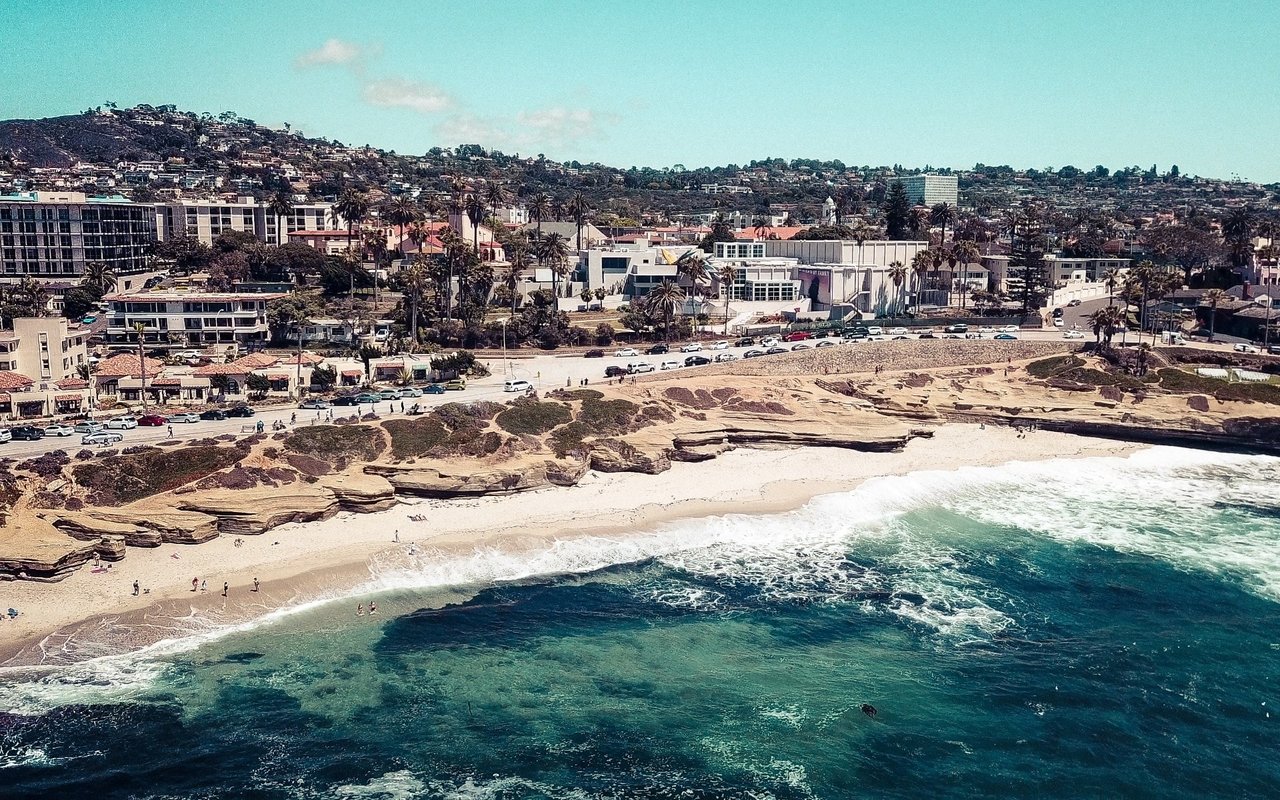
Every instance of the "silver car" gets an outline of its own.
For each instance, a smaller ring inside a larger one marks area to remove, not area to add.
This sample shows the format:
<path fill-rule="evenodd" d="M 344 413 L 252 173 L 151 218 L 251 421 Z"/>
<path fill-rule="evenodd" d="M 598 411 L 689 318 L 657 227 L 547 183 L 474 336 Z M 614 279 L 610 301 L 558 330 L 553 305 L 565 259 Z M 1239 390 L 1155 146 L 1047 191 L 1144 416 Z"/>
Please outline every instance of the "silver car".
<path fill-rule="evenodd" d="M 84 435 L 81 440 L 81 445 L 107 445 L 117 443 L 123 441 L 123 435 L 121 434 L 109 431 L 101 431 Z"/>

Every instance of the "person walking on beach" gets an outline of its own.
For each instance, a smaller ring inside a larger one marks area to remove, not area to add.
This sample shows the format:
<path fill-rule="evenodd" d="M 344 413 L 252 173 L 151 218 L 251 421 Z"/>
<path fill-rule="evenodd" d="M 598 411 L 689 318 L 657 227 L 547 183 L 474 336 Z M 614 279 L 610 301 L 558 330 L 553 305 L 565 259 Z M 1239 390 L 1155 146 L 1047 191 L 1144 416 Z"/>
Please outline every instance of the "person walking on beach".
<path fill-rule="evenodd" d="M 398 528 L 395 532 L 393 541 L 396 543 L 400 543 L 399 542 Z"/>
<path fill-rule="evenodd" d="M 224 582 L 222 595 L 225 599 L 228 595 L 229 586 L 228 582 Z"/>
<path fill-rule="evenodd" d="M 256 576 L 253 580 L 253 585 L 254 587 L 252 591 L 255 592 L 259 592 L 260 585 L 259 581 Z"/>
<path fill-rule="evenodd" d="M 167 426 L 167 430 L 168 438 L 173 438 L 173 428 L 171 424 Z"/>
<path fill-rule="evenodd" d="M 202 580 L 200 585 L 200 589 L 202 592 L 207 591 L 207 580 Z"/>
<path fill-rule="evenodd" d="M 192 584 L 192 592 L 198 591 L 199 583 L 198 577 L 193 577 Z"/>
<path fill-rule="evenodd" d="M 138 596 L 140 591 L 139 581 L 135 580 L 132 585 L 133 591 L 133 596 Z"/>
<path fill-rule="evenodd" d="M 291 425 L 296 424 L 296 412 L 292 412 L 290 422 Z"/>

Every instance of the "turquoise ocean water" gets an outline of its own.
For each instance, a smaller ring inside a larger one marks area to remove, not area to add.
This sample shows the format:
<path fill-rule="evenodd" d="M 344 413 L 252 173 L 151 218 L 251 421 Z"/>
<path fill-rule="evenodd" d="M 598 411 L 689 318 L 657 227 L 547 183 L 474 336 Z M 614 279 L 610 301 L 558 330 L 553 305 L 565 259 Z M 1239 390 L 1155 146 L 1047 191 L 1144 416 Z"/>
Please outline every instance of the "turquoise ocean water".
<path fill-rule="evenodd" d="M 877 479 L 847 493 L 824 496 L 791 513 L 689 520 L 633 537 L 569 541 L 519 558 L 491 550 L 444 563 L 408 556 L 381 564 L 363 594 L 226 631 L 205 631 L 148 649 L 49 670 L 0 670 L 0 798 L 557 798 L 1280 797 L 1280 460 L 1156 448 L 1134 456 L 1010 465 Z M 354 603 L 374 598 L 383 610 L 378 617 L 354 617 Z"/>

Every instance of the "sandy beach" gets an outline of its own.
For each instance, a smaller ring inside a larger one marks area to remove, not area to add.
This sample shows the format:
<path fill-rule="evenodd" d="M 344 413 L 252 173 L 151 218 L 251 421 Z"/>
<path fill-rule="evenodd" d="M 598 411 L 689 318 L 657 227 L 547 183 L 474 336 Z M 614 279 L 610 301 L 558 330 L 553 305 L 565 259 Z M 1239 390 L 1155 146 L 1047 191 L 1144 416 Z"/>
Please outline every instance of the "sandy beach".
<path fill-rule="evenodd" d="M 282 526 L 260 536 L 224 537 L 201 545 L 166 545 L 153 549 L 131 548 L 127 558 L 108 569 L 83 569 L 56 585 L 22 581 L 0 585 L 0 607 L 20 609 L 18 619 L 0 623 L 0 666 L 71 662 L 141 646 L 158 640 L 254 618 L 281 608 L 348 596 L 354 611 L 356 589 L 379 587 L 370 579 L 411 553 L 442 561 L 477 550 L 498 549 L 514 557 L 550 542 L 592 535 L 623 536 L 648 530 L 667 521 L 728 513 L 771 513 L 797 508 L 817 495 L 848 490 L 875 476 L 1053 458 L 1126 455 L 1141 446 L 1036 430 L 1022 438 L 1011 428 L 951 424 L 940 427 L 932 438 L 912 440 L 901 453 L 866 453 L 834 448 L 738 449 L 705 463 L 677 463 L 660 475 L 590 473 L 578 486 L 472 500 L 412 501 L 376 514 L 341 514 L 325 521 Z M 134 580 L 143 592 L 133 595 Z"/>

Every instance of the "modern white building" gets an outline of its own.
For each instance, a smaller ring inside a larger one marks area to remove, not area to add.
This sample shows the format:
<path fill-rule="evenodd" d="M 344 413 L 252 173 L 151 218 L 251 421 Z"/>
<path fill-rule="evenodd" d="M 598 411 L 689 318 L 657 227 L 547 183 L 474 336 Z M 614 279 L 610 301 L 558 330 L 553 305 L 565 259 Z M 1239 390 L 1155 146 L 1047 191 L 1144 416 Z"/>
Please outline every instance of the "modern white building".
<path fill-rule="evenodd" d="M 900 179 L 909 198 L 915 205 L 923 205 L 931 207 L 939 203 L 947 203 L 952 206 L 958 205 L 958 178 L 953 175 L 940 175 L 927 173 L 925 174 L 905 176 Z"/>
<path fill-rule="evenodd" d="M 1097 258 L 1076 258 L 1053 254 L 1045 255 L 1046 276 L 1050 285 L 1055 286 L 1060 284 L 1102 281 L 1106 273 L 1112 269 L 1120 273 L 1128 272 L 1132 259 L 1111 257 Z"/>
<path fill-rule="evenodd" d="M 281 245 L 290 242 L 290 234 L 299 231 L 326 231 L 346 229 L 346 222 L 335 216 L 330 203 L 310 203 L 294 205 L 288 214 L 277 218 L 268 208 L 269 204 L 247 196 L 241 196 L 233 200 L 219 199 L 184 199 L 156 205 L 157 235 L 162 241 L 190 236 L 209 246 L 222 233 L 233 231 L 249 233 L 269 244 Z"/>
<path fill-rule="evenodd" d="M 0 371 L 9 371 L 21 374 L 35 382 L 80 378 L 79 368 L 87 363 L 88 354 L 86 345 L 90 332 L 89 328 L 71 324 L 63 317 L 39 317 L 35 318 L 15 318 L 10 330 L 0 330 Z"/>
<path fill-rule="evenodd" d="M 103 300 L 109 304 L 108 321 L 105 338 L 109 344 L 137 343 L 139 335 L 134 326 L 140 323 L 143 327 L 142 337 L 145 342 L 198 346 L 235 344 L 241 346 L 253 342 L 266 342 L 269 338 L 266 308 L 269 302 L 285 295 L 278 293 L 223 293 L 153 291 L 108 295 Z"/>
<path fill-rule="evenodd" d="M 148 267 L 150 249 L 156 238 L 156 219 L 152 206 L 134 203 L 123 197 L 89 197 L 79 192 L 29 192 L 0 196 L 0 280 L 18 281 L 27 276 L 41 280 L 78 280 L 84 273 L 86 263 L 101 262 L 118 276 L 145 271 Z"/>

